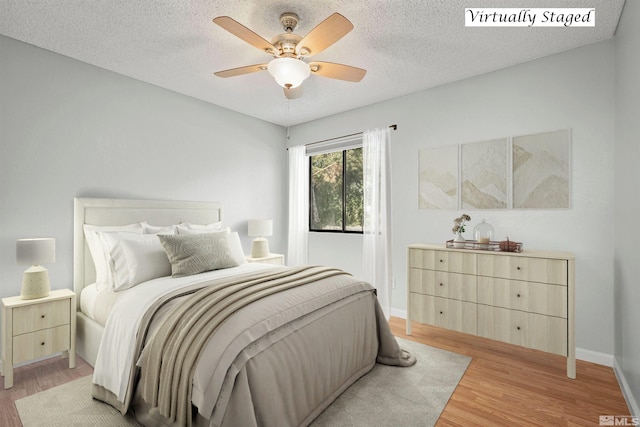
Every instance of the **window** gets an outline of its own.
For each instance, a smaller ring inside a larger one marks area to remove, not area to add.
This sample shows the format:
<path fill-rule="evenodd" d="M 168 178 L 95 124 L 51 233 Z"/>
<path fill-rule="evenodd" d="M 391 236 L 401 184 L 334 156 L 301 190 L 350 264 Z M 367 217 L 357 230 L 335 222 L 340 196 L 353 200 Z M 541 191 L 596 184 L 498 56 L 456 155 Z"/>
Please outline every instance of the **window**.
<path fill-rule="evenodd" d="M 362 148 L 353 148 L 310 156 L 310 205 L 309 231 L 349 232 L 363 233 L 363 181 Z"/>

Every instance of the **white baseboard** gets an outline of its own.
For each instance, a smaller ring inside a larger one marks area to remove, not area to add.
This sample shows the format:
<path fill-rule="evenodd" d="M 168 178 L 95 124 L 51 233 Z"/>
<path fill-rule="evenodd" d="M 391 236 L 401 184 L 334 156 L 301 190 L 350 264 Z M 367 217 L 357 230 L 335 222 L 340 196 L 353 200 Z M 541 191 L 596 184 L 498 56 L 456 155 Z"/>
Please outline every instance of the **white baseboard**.
<path fill-rule="evenodd" d="M 391 308 L 390 311 L 391 316 L 400 318 L 402 319 L 406 319 L 406 310 L 402 310 L 393 308 Z"/>
<path fill-rule="evenodd" d="M 589 350 L 581 348 L 576 348 L 576 359 L 610 367 L 614 367 L 614 356 L 610 354 L 602 353 Z"/>
<path fill-rule="evenodd" d="M 614 367 L 614 359 L 613 355 L 602 353 L 580 348 L 576 348 L 576 357 L 577 359 L 610 367 Z M 391 315 L 398 318 L 407 319 L 406 310 L 391 308 Z"/>
<path fill-rule="evenodd" d="M 618 363 L 617 359 L 614 358 L 613 369 L 626 402 L 632 416 L 640 417 L 640 406 L 633 395 L 630 387 L 627 381 L 621 368 Z"/>

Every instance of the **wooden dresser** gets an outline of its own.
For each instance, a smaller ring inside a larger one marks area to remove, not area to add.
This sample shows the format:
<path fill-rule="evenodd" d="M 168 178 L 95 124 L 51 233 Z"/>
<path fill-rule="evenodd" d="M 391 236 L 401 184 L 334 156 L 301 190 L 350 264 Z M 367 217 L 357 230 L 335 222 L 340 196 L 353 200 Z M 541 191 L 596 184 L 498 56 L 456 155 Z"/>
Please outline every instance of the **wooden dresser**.
<path fill-rule="evenodd" d="M 411 320 L 553 353 L 567 357 L 567 376 L 575 379 L 575 263 L 573 254 L 566 252 L 542 251 L 525 251 L 518 253 L 447 248 L 443 245 L 429 244 L 416 244 L 408 246 L 407 334 L 411 335 Z"/>

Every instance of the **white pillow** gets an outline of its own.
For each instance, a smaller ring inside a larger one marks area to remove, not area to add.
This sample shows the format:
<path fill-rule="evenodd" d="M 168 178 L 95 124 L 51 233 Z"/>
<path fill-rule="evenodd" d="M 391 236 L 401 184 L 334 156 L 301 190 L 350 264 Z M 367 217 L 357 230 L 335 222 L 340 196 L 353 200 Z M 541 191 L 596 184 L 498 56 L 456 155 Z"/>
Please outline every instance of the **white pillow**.
<path fill-rule="evenodd" d="M 215 229 L 208 230 L 210 229 L 194 229 L 183 227 L 182 227 L 180 223 L 177 227 L 178 234 L 187 235 L 201 234 L 208 233 L 213 233 L 224 232 L 229 233 L 231 228 L 227 227 Z"/>
<path fill-rule="evenodd" d="M 177 225 L 161 226 L 156 226 L 149 224 L 146 221 L 141 223 L 143 228 L 143 234 L 157 234 L 170 235 L 177 234 Z"/>
<path fill-rule="evenodd" d="M 110 261 L 109 265 L 112 273 L 112 285 L 114 291 L 121 291 L 132 287 L 140 283 L 157 278 L 171 275 L 171 265 L 164 249 L 157 235 L 152 234 L 121 233 L 101 233 Z"/>
<path fill-rule="evenodd" d="M 198 230 L 204 232 L 208 231 L 209 232 L 217 231 L 222 229 L 222 222 L 218 221 L 210 224 L 194 224 L 190 222 L 184 222 L 177 225 L 178 233 L 180 235 L 180 231 L 187 230 Z"/>
<path fill-rule="evenodd" d="M 107 288 L 110 284 L 110 270 L 108 267 L 107 260 L 100 237 L 97 233 L 112 232 L 127 232 L 131 233 L 142 234 L 143 228 L 140 223 L 136 223 L 122 226 L 101 226 L 85 224 L 83 226 L 86 241 L 90 252 L 94 262 L 96 273 L 96 287 L 100 290 Z"/>
<path fill-rule="evenodd" d="M 239 232 L 229 232 L 227 235 L 227 242 L 232 255 L 238 264 L 243 264 L 247 262 L 245 257 L 239 236 Z"/>

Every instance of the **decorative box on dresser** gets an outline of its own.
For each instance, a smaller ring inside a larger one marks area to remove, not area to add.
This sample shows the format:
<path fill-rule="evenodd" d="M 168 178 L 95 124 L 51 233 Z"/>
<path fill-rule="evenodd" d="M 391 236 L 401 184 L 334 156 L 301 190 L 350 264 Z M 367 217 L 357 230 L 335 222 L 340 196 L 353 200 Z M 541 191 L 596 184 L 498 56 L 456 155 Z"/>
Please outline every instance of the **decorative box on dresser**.
<path fill-rule="evenodd" d="M 411 335 L 411 320 L 557 354 L 567 357 L 567 376 L 575 379 L 575 263 L 573 254 L 567 252 L 539 251 L 507 252 L 448 248 L 443 245 L 431 244 L 415 244 L 408 247 L 407 335 Z"/>
<path fill-rule="evenodd" d="M 70 289 L 52 290 L 47 297 L 23 300 L 20 296 L 2 298 L 2 372 L 5 390 L 13 386 L 13 365 L 35 359 L 60 352 L 69 359 L 69 368 L 74 368 L 76 364 L 75 357 L 75 349 L 76 295 Z"/>

